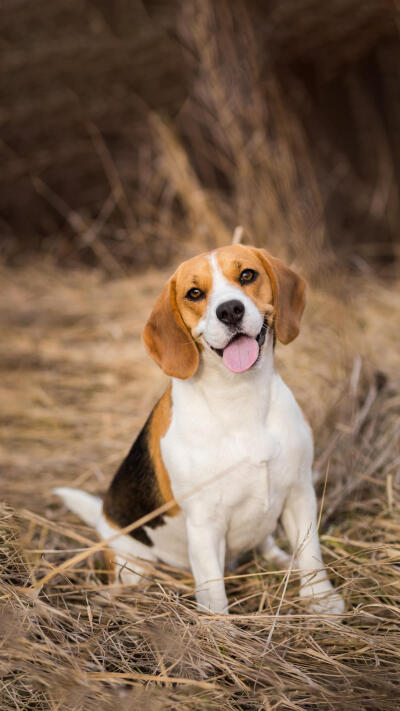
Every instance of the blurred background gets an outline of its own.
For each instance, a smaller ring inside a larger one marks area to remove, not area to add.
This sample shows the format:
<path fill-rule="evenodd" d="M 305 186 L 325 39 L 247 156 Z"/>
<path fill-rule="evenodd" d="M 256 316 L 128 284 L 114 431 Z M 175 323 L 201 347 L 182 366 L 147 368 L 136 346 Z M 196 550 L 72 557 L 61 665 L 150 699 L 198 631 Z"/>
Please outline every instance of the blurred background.
<path fill-rule="evenodd" d="M 2 72 L 0 207 L 0 315 L 3 337 L 0 343 L 0 397 L 6 412 L 0 423 L 0 459 L 10 475 L 1 483 L 6 501 L 41 508 L 53 485 L 64 482 L 104 491 L 123 454 L 165 385 L 165 377 L 146 355 L 140 334 L 162 285 L 180 261 L 200 251 L 230 243 L 235 226 L 243 225 L 245 241 L 266 247 L 304 275 L 309 283 L 307 307 L 300 336 L 290 348 L 277 348 L 278 367 L 304 407 L 316 434 L 317 470 L 334 461 L 331 475 L 336 511 L 359 486 L 360 459 L 371 457 L 371 431 L 365 436 L 357 419 L 381 392 L 382 403 L 399 387 L 400 354 L 394 343 L 400 308 L 399 268 L 400 182 L 400 9 L 393 0 L 246 0 L 113 0 L 3 0 L 1 15 Z M 390 476 L 400 478 L 394 438 L 388 451 Z M 397 437 L 398 406 L 391 421 Z"/>
<path fill-rule="evenodd" d="M 244 240 L 267 248 L 305 276 L 310 286 L 300 337 L 288 348 L 277 347 L 277 365 L 306 411 L 315 432 L 318 470 L 334 460 L 331 476 L 337 510 L 361 482 L 354 474 L 362 458 L 371 456 L 370 431 L 361 455 L 357 415 L 382 391 L 383 403 L 400 374 L 399 352 L 394 343 L 400 308 L 399 268 L 400 182 L 400 81 L 399 4 L 390 0 L 246 0 L 113 0 L 3 0 L 1 12 L 2 73 L 0 207 L 0 321 L 0 399 L 6 412 L 0 422 L 0 459 L 9 474 L 2 483 L 5 500 L 42 509 L 51 487 L 62 482 L 104 491 L 123 454 L 165 386 L 166 378 L 148 357 L 141 342 L 142 327 L 164 283 L 179 262 L 203 250 L 230 243 L 236 225 L 244 226 Z M 393 439 L 389 452 L 391 476 L 400 476 Z"/>
<path fill-rule="evenodd" d="M 218 0 L 112 0 L 3 0 L 1 14 L 2 65 L 0 212 L 1 257 L 13 264 L 33 255 L 50 255 L 59 265 L 95 265 L 118 277 L 133 266 L 162 265 L 204 248 L 227 243 L 237 223 L 248 229 L 251 240 L 300 263 L 309 278 L 319 278 L 337 257 L 354 270 L 385 267 L 399 256 L 400 114 L 400 12 L 397 0 Z"/>

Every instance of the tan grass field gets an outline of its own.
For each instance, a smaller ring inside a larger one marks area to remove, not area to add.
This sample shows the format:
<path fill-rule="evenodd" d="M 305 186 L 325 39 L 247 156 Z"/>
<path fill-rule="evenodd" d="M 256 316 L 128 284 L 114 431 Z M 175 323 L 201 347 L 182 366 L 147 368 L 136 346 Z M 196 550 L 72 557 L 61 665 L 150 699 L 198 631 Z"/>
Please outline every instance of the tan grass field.
<path fill-rule="evenodd" d="M 294 391 L 314 429 L 316 448 L 316 483 L 321 509 L 320 538 L 331 576 L 345 596 L 347 611 L 343 620 L 308 615 L 299 602 L 297 572 L 277 572 L 255 554 L 226 577 L 232 616 L 226 626 L 217 617 L 195 612 L 192 576 L 161 566 L 150 568 L 140 587 L 110 590 L 101 553 L 86 553 L 97 536 L 63 508 L 50 491 L 56 485 L 79 486 L 90 492 L 104 492 L 115 470 L 167 381 L 147 356 L 139 338 L 148 313 L 170 269 L 107 280 L 101 272 L 80 270 L 65 272 L 46 262 L 16 269 L 0 268 L 0 340 L 1 464 L 0 581 L 1 709 L 69 710 L 248 709 L 367 710 L 400 708 L 400 381 L 400 352 L 398 348 L 400 281 L 380 281 L 371 274 L 334 281 L 326 288 L 310 289 L 302 333 L 293 345 L 277 348 L 277 366 Z M 79 551 L 85 554 L 77 564 L 67 563 Z"/>

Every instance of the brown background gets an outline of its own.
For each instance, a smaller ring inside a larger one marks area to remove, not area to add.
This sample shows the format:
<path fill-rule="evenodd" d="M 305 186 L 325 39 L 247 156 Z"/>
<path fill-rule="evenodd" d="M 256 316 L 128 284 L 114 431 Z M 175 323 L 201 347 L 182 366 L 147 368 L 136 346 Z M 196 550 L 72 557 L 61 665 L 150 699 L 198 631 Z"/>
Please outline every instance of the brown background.
<path fill-rule="evenodd" d="M 400 49 L 398 33 L 399 12 L 392 0 L 338 0 L 324 4 L 318 0 L 189 2 L 145 0 L 73 0 L 4 0 L 1 13 L 2 78 L 0 208 L 1 253 L 13 259 L 38 250 L 54 255 L 62 264 L 80 261 L 100 263 L 109 271 L 118 270 L 108 252 L 120 263 L 162 263 L 179 252 L 182 240 L 218 241 L 219 223 L 194 204 L 193 187 L 205 194 L 213 212 L 230 231 L 239 222 L 253 233 L 253 240 L 293 241 L 293 232 L 324 233 L 324 240 L 354 264 L 375 257 L 385 261 L 398 253 L 400 142 Z M 183 150 L 193 180 L 186 180 L 172 151 Z M 172 148 L 162 128 L 166 127 L 176 143 Z"/>

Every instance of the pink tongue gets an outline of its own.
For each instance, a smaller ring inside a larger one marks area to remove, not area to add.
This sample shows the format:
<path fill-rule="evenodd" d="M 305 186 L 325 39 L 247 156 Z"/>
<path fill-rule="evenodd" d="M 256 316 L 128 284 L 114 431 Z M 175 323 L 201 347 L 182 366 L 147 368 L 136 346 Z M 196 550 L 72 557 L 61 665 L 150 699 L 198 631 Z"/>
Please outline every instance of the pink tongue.
<path fill-rule="evenodd" d="M 235 373 L 243 372 L 249 369 L 256 361 L 259 353 L 259 347 L 257 341 L 253 338 L 243 335 L 228 345 L 223 352 L 223 361 L 226 367 Z"/>

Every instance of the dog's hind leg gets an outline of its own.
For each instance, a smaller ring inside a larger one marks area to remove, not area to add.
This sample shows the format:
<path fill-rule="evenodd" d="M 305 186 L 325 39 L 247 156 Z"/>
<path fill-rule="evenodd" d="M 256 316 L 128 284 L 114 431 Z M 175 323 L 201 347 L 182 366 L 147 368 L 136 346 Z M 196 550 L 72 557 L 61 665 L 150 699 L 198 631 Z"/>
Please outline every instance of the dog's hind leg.
<path fill-rule="evenodd" d="M 135 585 L 145 576 L 150 575 L 146 561 L 153 562 L 157 560 L 157 558 L 150 547 L 136 540 L 131 535 L 121 535 L 110 541 L 106 552 L 106 558 L 108 562 L 111 574 L 111 581 L 116 584 L 131 585 Z M 106 540 L 115 536 L 118 532 L 118 528 L 112 526 L 102 514 L 97 525 L 97 530 L 102 539 Z"/>
<path fill-rule="evenodd" d="M 148 574 L 148 569 L 144 561 L 155 561 L 156 557 L 151 548 L 128 535 L 123 535 L 115 538 L 109 543 L 105 552 L 105 556 L 110 573 L 111 582 L 127 585 L 136 585 L 144 575 Z M 95 528 L 100 537 L 104 540 L 114 537 L 118 532 L 118 528 L 113 526 L 108 522 L 103 513 L 103 503 L 101 498 L 92 495 L 78 489 L 64 487 L 60 487 L 53 490 L 55 494 L 61 497 L 65 505 L 84 520 L 87 524 Z M 137 560 L 143 558 L 143 565 Z"/>
<path fill-rule="evenodd" d="M 265 539 L 259 547 L 259 551 L 266 560 L 274 565 L 279 569 L 286 569 L 289 567 L 291 560 L 291 556 L 276 545 L 273 536 L 269 535 Z"/>

